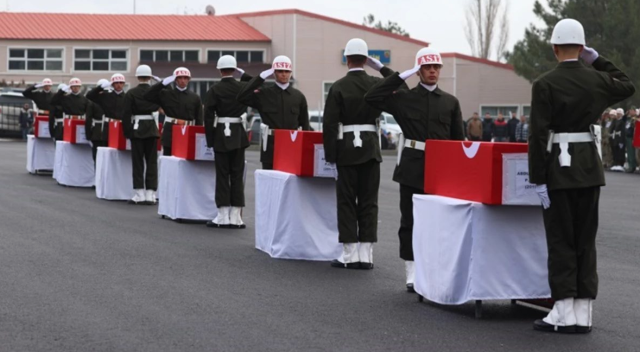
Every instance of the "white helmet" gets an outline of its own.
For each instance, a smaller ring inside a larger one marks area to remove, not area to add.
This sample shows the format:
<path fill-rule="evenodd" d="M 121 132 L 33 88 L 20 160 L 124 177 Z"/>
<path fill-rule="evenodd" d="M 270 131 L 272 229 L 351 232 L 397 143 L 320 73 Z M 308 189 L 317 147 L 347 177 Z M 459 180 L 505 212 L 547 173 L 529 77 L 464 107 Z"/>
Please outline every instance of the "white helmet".
<path fill-rule="evenodd" d="M 292 71 L 292 65 L 291 61 L 287 56 L 281 55 L 282 56 L 278 56 L 273 60 L 272 67 L 274 70 L 291 71 Z"/>
<path fill-rule="evenodd" d="M 44 80 L 43 78 L 42 85 L 45 86 L 49 86 L 53 85 L 53 83 L 51 79 L 47 78 L 45 78 Z"/>
<path fill-rule="evenodd" d="M 100 79 L 96 84 L 96 86 L 101 86 L 106 83 L 110 83 L 109 80 L 105 79 Z"/>
<path fill-rule="evenodd" d="M 228 55 L 224 55 L 219 58 L 216 69 L 236 69 L 237 67 L 237 62 L 234 56 Z"/>
<path fill-rule="evenodd" d="M 609 115 L 612 116 L 616 116 L 616 109 L 612 109 L 609 111 Z"/>
<path fill-rule="evenodd" d="M 136 72 L 135 73 L 136 77 L 151 77 L 152 75 L 152 71 L 149 65 L 141 65 L 136 68 Z"/>
<path fill-rule="evenodd" d="M 119 73 L 115 73 L 117 74 L 113 74 L 111 78 L 111 83 L 125 83 L 125 79 L 124 75 L 123 75 Z"/>
<path fill-rule="evenodd" d="M 78 78 L 72 78 L 71 80 L 70 78 L 69 85 L 70 87 L 77 86 L 81 86 L 82 84 L 81 80 Z"/>
<path fill-rule="evenodd" d="M 442 58 L 440 52 L 432 48 L 426 47 L 419 50 L 416 55 L 415 61 L 417 66 L 428 65 L 438 65 L 443 66 Z"/>
<path fill-rule="evenodd" d="M 551 44 L 556 45 L 565 45 L 569 44 L 580 45 L 585 45 L 585 38 L 584 29 L 580 22 L 576 20 L 572 19 L 563 19 L 556 24 L 553 30 L 551 40 Z"/>
<path fill-rule="evenodd" d="M 616 113 L 620 115 L 624 115 L 624 110 L 621 108 L 617 108 L 616 111 Z"/>
<path fill-rule="evenodd" d="M 367 43 L 363 40 L 359 38 L 353 38 L 347 42 L 344 52 L 344 56 L 357 55 L 368 56 L 368 48 Z"/>
<path fill-rule="evenodd" d="M 183 67 L 179 67 L 174 70 L 173 75 L 176 77 L 191 77 L 191 73 L 190 72 L 187 68 Z"/>

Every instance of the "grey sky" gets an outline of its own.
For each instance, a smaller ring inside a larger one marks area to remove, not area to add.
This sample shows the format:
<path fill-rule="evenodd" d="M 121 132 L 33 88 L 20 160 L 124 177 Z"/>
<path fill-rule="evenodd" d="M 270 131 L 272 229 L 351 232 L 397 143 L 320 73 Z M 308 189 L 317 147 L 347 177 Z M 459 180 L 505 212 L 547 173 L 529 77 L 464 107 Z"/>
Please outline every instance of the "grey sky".
<path fill-rule="evenodd" d="M 384 22 L 391 20 L 397 22 L 409 32 L 413 38 L 430 42 L 432 46 L 444 52 L 457 52 L 467 54 L 471 53 L 464 34 L 465 20 L 465 6 L 469 0 L 306 0 L 302 1 L 288 0 L 271 0 L 267 1 L 245 0 L 220 1 L 212 0 L 186 0 L 182 1 L 160 0 L 135 0 L 137 13 L 152 14 L 202 14 L 207 4 L 215 6 L 217 14 L 225 14 L 280 9 L 296 8 L 360 24 L 364 16 L 371 13 Z M 15 12 L 68 12 L 91 13 L 133 13 L 134 0 L 0 0 L 0 9 Z M 534 0 L 510 0 L 510 49 L 516 41 L 523 37 L 525 28 L 536 19 L 532 12 Z"/>

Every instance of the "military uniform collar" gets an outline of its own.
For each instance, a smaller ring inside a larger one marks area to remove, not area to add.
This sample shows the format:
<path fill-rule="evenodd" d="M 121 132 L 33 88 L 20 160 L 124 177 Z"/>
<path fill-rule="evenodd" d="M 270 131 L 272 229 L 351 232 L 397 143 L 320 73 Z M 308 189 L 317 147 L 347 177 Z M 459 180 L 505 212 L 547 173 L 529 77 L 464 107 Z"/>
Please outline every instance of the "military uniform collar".
<path fill-rule="evenodd" d="M 179 88 L 176 84 L 175 89 L 176 90 L 179 92 L 186 93 L 188 89 L 188 87 L 183 88 L 185 89 Z"/>
<path fill-rule="evenodd" d="M 557 67 L 562 68 L 580 68 L 584 67 L 582 63 L 580 61 L 576 60 L 572 60 L 568 61 L 564 61 L 559 63 Z"/>
<path fill-rule="evenodd" d="M 288 91 L 288 90 L 291 86 L 291 84 L 290 83 L 284 84 L 282 84 L 276 81 L 275 84 L 275 86 L 283 91 Z"/>
<path fill-rule="evenodd" d="M 366 75 L 366 73 L 364 69 L 362 68 L 353 68 L 355 69 L 350 69 L 347 74 L 347 75 L 356 76 L 362 75 Z"/>
<path fill-rule="evenodd" d="M 429 93 L 433 93 L 437 95 L 441 95 L 442 93 L 442 92 L 437 84 L 436 87 L 433 91 L 429 91 L 427 88 L 422 85 L 422 83 L 418 83 L 417 87 L 416 85 L 416 90 L 420 93 L 424 95 L 426 95 Z"/>
<path fill-rule="evenodd" d="M 227 81 L 234 80 L 236 79 L 232 76 L 223 76 L 225 77 L 221 77 L 221 81 Z"/>

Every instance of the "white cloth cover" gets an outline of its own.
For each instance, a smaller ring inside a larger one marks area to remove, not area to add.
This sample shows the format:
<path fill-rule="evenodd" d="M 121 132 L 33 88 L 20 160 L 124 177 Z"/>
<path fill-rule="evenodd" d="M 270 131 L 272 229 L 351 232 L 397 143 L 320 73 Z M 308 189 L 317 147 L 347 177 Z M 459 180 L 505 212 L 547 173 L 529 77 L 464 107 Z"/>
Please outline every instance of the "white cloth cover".
<path fill-rule="evenodd" d="M 217 214 L 217 208 L 215 202 L 215 163 L 203 161 L 191 161 L 171 156 L 161 156 L 159 160 L 159 171 L 158 194 L 159 201 L 158 214 L 174 219 L 197 220 L 213 220 Z"/>
<path fill-rule="evenodd" d="M 90 187 L 94 186 L 95 179 L 94 164 L 92 155 L 91 146 L 87 144 L 73 144 L 63 141 L 56 141 L 53 178 L 61 185 L 77 187 Z"/>
<path fill-rule="evenodd" d="M 426 195 L 413 195 L 414 228 L 413 233 L 413 244 L 415 263 L 415 290 L 426 299 L 442 304 L 462 304 L 471 300 L 534 299 L 551 297 L 548 282 L 546 241 L 541 207 L 495 206 L 445 197 Z"/>
<path fill-rule="evenodd" d="M 131 152 L 107 147 L 98 147 L 96 161 L 96 172 L 95 181 L 97 198 L 109 200 L 128 200 L 132 198 L 133 194 L 132 165 Z"/>
<path fill-rule="evenodd" d="M 33 135 L 27 135 L 27 163 L 26 168 L 29 173 L 35 173 L 42 170 L 54 170 L 55 148 L 54 144 L 51 139 L 37 138 Z"/>
<path fill-rule="evenodd" d="M 269 170 L 256 170 L 255 175 L 255 187 L 256 191 L 255 208 L 256 219 L 255 224 L 256 248 L 268 253 L 271 257 L 276 258 L 325 261 L 341 258 L 343 245 L 338 242 L 335 179 L 325 178 L 298 177 L 292 174 Z"/>

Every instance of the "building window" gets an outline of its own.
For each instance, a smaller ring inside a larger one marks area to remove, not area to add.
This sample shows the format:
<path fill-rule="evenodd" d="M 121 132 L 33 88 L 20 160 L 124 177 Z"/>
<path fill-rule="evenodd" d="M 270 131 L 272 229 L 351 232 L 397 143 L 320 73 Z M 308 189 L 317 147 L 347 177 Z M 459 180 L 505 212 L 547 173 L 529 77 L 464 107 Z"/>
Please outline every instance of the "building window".
<path fill-rule="evenodd" d="M 11 48 L 9 51 L 9 70 L 30 71 L 62 71 L 63 67 L 62 49 L 15 49 Z"/>
<path fill-rule="evenodd" d="M 75 51 L 74 70 L 79 71 L 127 71 L 128 67 L 127 50 L 103 49 L 76 49 Z"/>
<path fill-rule="evenodd" d="M 528 118 L 530 117 L 531 107 L 529 106 L 523 105 L 523 110 L 522 115 L 526 116 Z"/>
<path fill-rule="evenodd" d="M 334 82 L 323 82 L 323 107 L 328 97 L 329 91 Z"/>
<path fill-rule="evenodd" d="M 230 55 L 235 57 L 238 63 L 264 63 L 264 51 L 247 51 L 239 50 L 235 51 L 229 50 L 209 50 L 207 53 L 207 63 L 216 63 L 220 57 L 226 55 Z"/>
<path fill-rule="evenodd" d="M 197 50 L 140 50 L 140 61 L 163 62 L 199 62 L 199 51 Z"/>
<path fill-rule="evenodd" d="M 520 108 L 516 105 L 511 106 L 513 105 L 498 106 L 495 105 L 491 106 L 481 106 L 481 118 L 484 118 L 485 114 L 489 113 L 493 119 L 497 118 L 498 113 L 502 113 L 505 119 L 509 119 L 511 116 L 511 112 L 515 112 L 517 114 Z"/>

